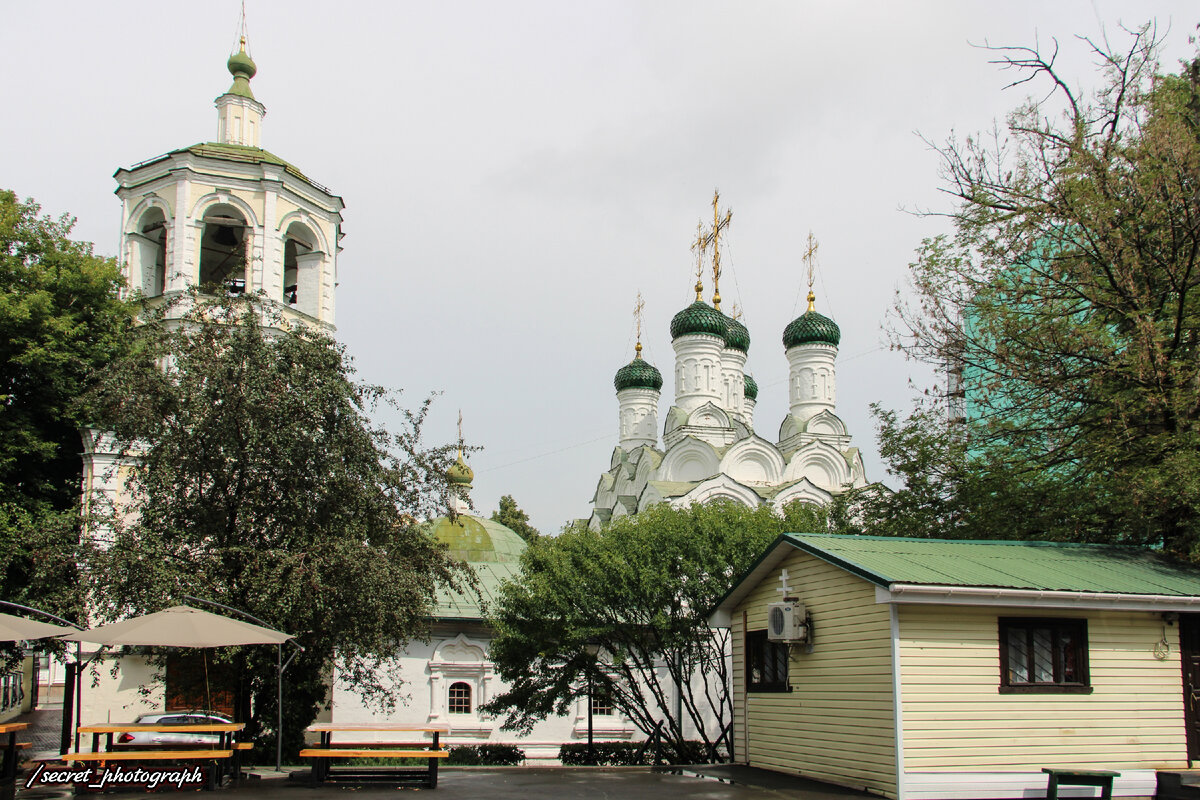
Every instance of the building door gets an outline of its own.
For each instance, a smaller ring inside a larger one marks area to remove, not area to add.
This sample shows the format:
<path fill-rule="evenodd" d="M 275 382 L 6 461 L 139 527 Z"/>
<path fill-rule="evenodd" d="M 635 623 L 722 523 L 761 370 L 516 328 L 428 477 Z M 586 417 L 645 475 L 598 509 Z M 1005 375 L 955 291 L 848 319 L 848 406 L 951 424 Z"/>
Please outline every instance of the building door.
<path fill-rule="evenodd" d="M 1180 620 L 1180 640 L 1183 681 L 1185 720 L 1188 757 L 1189 761 L 1200 761 L 1200 615 L 1181 615 Z"/>

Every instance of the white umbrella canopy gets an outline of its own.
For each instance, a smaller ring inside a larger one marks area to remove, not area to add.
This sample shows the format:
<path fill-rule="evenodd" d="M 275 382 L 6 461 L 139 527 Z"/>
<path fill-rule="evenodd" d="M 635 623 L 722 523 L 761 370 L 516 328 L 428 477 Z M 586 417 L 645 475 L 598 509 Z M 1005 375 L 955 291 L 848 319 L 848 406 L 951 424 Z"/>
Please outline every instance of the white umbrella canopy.
<path fill-rule="evenodd" d="M 66 635 L 61 639 L 117 646 L 213 647 L 257 644 L 280 644 L 295 637 L 289 634 L 186 606 L 177 606 L 161 611 Z"/>
<path fill-rule="evenodd" d="M 0 642 L 9 642 L 41 639 L 79 631 L 72 626 L 56 625 L 28 619 L 0 612 Z"/>

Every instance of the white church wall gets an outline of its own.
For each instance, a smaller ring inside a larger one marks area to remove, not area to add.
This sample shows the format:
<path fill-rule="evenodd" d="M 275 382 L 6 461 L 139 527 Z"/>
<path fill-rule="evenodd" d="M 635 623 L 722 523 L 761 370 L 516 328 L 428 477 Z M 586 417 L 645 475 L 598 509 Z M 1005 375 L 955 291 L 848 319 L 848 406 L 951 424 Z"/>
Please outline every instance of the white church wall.
<path fill-rule="evenodd" d="M 358 694 L 335 674 L 332 693 L 332 721 L 340 724 L 363 723 L 383 723 L 419 726 L 447 726 L 450 732 L 442 736 L 441 741 L 450 745 L 513 744 L 525 751 L 527 763 L 555 763 L 561 744 L 586 741 L 586 705 L 577 704 L 572 713 L 538 722 L 527 736 L 501 730 L 502 720 L 478 712 L 478 706 L 506 690 L 508 686 L 496 676 L 493 665 L 485 657 L 491 634 L 479 626 L 456 627 L 439 624 L 428 643 L 413 643 L 380 674 L 395 674 L 401 682 L 401 699 L 390 713 L 368 706 Z M 594 738 L 598 741 L 640 739 L 633 725 L 615 716 L 593 723 Z M 457 683 L 465 683 L 471 690 L 471 712 L 453 714 L 449 707 L 449 691 Z M 580 711 L 583 715 L 582 733 L 579 725 Z"/>

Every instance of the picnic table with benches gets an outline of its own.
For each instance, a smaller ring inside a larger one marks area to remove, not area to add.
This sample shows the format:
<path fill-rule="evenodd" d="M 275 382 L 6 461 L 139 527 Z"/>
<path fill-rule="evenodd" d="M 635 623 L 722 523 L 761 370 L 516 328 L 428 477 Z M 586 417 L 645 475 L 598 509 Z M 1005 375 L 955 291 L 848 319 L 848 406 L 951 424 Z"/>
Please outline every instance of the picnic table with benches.
<path fill-rule="evenodd" d="M 447 728 L 419 727 L 385 724 L 343 724 L 321 723 L 308 727 L 308 732 L 319 734 L 319 746 L 302 749 L 299 756 L 312 760 L 311 784 L 315 785 L 328 781 L 348 781 L 352 782 L 385 781 L 393 784 L 436 788 L 438 761 L 448 756 L 449 752 L 440 747 L 440 734 L 449 732 Z M 427 762 L 425 766 L 418 768 L 401 764 L 383 768 L 350 765 L 331 768 L 331 760 L 344 758 L 421 759 Z M 333 733 L 369 733 L 386 735 L 387 741 L 333 741 Z M 415 734 L 431 734 L 431 740 L 416 742 L 396 741 L 396 734 Z"/>
<path fill-rule="evenodd" d="M 15 788 L 17 768 L 17 750 L 28 743 L 18 743 L 16 739 L 17 733 L 30 727 L 30 723 L 18 722 L 0 723 L 0 739 L 4 744 L 3 756 L 0 765 L 0 800 L 12 800 L 15 794 Z"/>
<path fill-rule="evenodd" d="M 234 742 L 234 734 L 244 729 L 246 723 L 207 723 L 203 724 L 161 723 L 132 723 L 128 724 L 103 724 L 78 726 L 78 734 L 92 734 L 92 750 L 62 754 L 60 759 L 70 764 L 86 763 L 104 766 L 111 762 L 139 761 L 200 763 L 210 765 L 208 786 L 214 789 L 227 770 L 236 782 L 240 774 L 240 753 L 249 748 L 250 744 Z M 113 743 L 114 733 L 160 733 L 217 734 L 218 740 L 213 746 L 203 743 Z M 105 737 L 105 748 L 101 749 L 101 736 Z"/>

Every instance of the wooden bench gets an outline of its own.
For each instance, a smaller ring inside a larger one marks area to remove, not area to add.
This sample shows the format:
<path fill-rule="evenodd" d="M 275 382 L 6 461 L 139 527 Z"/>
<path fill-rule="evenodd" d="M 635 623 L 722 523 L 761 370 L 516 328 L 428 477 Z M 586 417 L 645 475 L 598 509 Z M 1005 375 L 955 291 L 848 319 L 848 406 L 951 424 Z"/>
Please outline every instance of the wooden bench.
<path fill-rule="evenodd" d="M 329 780 L 347 780 L 356 781 L 385 780 L 389 782 L 436 788 L 438 760 L 449 756 L 448 750 L 432 749 L 389 749 L 387 743 L 377 747 L 368 746 L 353 748 L 344 745 L 302 749 L 299 757 L 312 759 L 313 765 L 310 781 L 314 785 Z M 410 758 L 427 760 L 428 766 L 423 769 L 406 769 L 399 767 L 382 771 L 365 768 L 343 767 L 331 772 L 329 760 L 335 758 L 384 758 L 389 759 Z M 368 745 L 372 743 L 354 743 Z"/>
<path fill-rule="evenodd" d="M 171 749 L 149 750 L 122 749 L 113 751 L 67 753 L 58 756 L 58 760 L 70 763 L 85 762 L 95 762 L 102 766 L 111 761 L 211 761 L 215 765 L 208 778 L 208 788 L 216 789 L 223 771 L 220 764 L 233 756 L 234 750 L 189 750 Z"/>
<path fill-rule="evenodd" d="M 1058 800 L 1058 786 L 1089 786 L 1101 788 L 1100 800 L 1111 800 L 1114 777 L 1120 776 L 1120 772 L 1048 768 L 1042 768 L 1043 773 L 1048 773 L 1047 800 Z"/>

